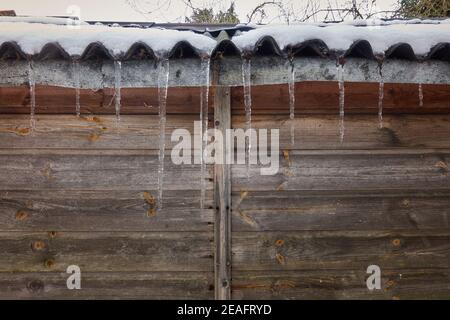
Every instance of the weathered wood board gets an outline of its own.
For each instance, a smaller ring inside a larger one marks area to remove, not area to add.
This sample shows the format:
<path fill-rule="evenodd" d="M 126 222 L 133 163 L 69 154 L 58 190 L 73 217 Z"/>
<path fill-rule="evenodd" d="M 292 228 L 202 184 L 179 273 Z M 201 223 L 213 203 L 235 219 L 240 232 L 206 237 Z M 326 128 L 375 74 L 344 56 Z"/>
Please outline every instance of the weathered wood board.
<path fill-rule="evenodd" d="M 381 282 L 383 290 L 368 291 L 366 287 L 367 273 L 363 270 L 310 270 L 273 272 L 275 271 L 238 271 L 233 274 L 233 298 L 254 300 L 263 299 L 326 299 L 330 300 L 339 299 L 362 299 L 366 300 L 385 299 L 403 300 L 416 299 L 439 299 L 448 300 L 450 284 L 450 269 L 407 269 L 383 270 Z"/>
<path fill-rule="evenodd" d="M 378 127 L 378 83 L 346 83 L 345 136 L 343 143 L 339 142 L 338 91 L 336 82 L 302 82 L 296 84 L 295 144 L 291 144 L 287 85 L 257 86 L 252 87 L 252 128 L 280 129 L 280 172 L 273 176 L 261 176 L 258 165 L 251 165 L 251 178 L 247 179 L 246 166 L 231 165 L 231 299 L 389 299 L 450 298 L 450 179 L 448 173 L 450 150 L 450 90 L 448 85 L 423 85 L 424 105 L 419 105 L 418 86 L 414 84 L 385 84 L 383 130 Z M 200 210 L 200 164 L 177 166 L 170 161 L 170 151 L 176 142 L 169 141 L 173 129 L 184 128 L 192 132 L 200 110 L 200 88 L 169 88 L 163 209 L 156 213 L 159 120 L 156 89 L 122 89 L 121 123 L 116 122 L 112 90 L 81 90 L 82 118 L 75 117 L 75 93 L 73 89 L 37 86 L 37 130 L 32 133 L 29 128 L 29 89 L 23 86 L 0 90 L 0 298 L 63 299 L 86 298 L 213 299 L 217 282 L 214 273 L 216 206 L 214 176 L 216 168 L 208 166 L 205 210 Z M 245 127 L 242 87 L 233 87 L 231 91 L 231 127 Z M 82 290 L 66 290 L 66 267 L 72 264 L 80 265 L 83 275 Z M 378 264 L 382 271 L 382 290 L 369 291 L 365 283 L 367 265 Z M 211 88 L 210 101 L 210 127 L 217 125 L 213 119 L 215 88 Z"/>
<path fill-rule="evenodd" d="M 0 232 L 0 238 L 3 246 L 1 251 L 0 272 L 65 272 L 68 265 L 78 265 L 82 271 L 87 272 L 117 271 L 122 272 L 152 272 L 175 271 L 183 272 L 196 271 L 212 271 L 213 265 L 213 238 L 211 232 L 68 232 L 51 232 Z"/>
<path fill-rule="evenodd" d="M 66 286 L 67 273 L 51 272 L 8 273 L 0 272 L 0 299 L 9 299 L 13 298 L 20 299 L 115 299 L 119 298 L 124 299 L 174 299 L 178 300 L 193 299 L 213 299 L 213 272 L 186 272 L 181 272 L 83 272 L 82 290 L 68 290 Z"/>

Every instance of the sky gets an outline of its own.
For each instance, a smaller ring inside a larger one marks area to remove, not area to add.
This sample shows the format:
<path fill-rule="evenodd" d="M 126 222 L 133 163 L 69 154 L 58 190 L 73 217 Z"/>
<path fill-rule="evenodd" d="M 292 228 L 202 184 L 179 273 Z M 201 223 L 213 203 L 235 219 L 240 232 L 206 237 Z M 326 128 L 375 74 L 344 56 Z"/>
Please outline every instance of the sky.
<path fill-rule="evenodd" d="M 19 15 L 50 16 L 50 15 L 65 16 L 73 14 L 79 10 L 79 15 L 82 20 L 113 21 L 130 21 L 175 22 L 183 22 L 183 17 L 192 13 L 185 3 L 189 0 L 37 0 L 0 0 L 0 10 L 13 9 Z M 247 22 L 247 15 L 259 4 L 268 0 L 235 0 L 235 6 L 241 22 Z M 225 9 L 229 6 L 230 0 L 191 0 L 196 7 L 212 7 L 216 10 Z M 299 14 L 303 12 L 309 0 L 281 0 L 287 8 L 290 8 Z M 267 7 L 268 17 L 261 22 L 267 23 L 270 22 L 283 22 L 278 20 L 279 12 L 275 7 Z M 384 10 L 390 10 L 396 2 L 396 0 L 377 0 L 377 11 Z M 348 0 L 315 0 L 311 3 L 325 7 L 330 4 L 333 6 L 348 2 Z"/>

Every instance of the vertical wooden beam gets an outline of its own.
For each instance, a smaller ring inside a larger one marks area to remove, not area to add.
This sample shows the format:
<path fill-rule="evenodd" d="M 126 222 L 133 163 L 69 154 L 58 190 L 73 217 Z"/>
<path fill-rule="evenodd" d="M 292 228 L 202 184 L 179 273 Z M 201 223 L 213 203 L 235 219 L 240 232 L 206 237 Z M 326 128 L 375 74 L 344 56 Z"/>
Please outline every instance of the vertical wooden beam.
<path fill-rule="evenodd" d="M 224 138 L 224 142 L 222 155 L 223 159 L 222 164 L 215 164 L 214 172 L 215 188 L 215 193 L 214 191 L 216 209 L 215 226 L 215 298 L 218 300 L 227 300 L 231 298 L 231 216 L 230 212 L 231 206 L 231 174 L 230 165 L 226 163 L 228 148 L 226 144 L 226 129 L 231 128 L 230 91 L 230 87 L 217 86 L 215 89 L 214 102 L 214 118 L 215 128 L 221 131 Z"/>

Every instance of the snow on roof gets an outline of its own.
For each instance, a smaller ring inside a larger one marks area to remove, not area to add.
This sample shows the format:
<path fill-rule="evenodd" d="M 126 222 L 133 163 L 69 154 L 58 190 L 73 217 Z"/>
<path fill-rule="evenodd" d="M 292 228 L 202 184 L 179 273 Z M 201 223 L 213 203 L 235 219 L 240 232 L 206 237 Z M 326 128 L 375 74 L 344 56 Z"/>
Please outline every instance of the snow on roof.
<path fill-rule="evenodd" d="M 199 33 L 154 27 L 149 28 L 91 25 L 81 22 L 80 26 L 74 27 L 67 18 L 45 18 L 33 17 L 29 18 L 19 17 L 0 17 L 0 59 L 38 55 L 38 58 L 59 57 L 76 57 L 105 56 L 111 59 L 132 59 L 136 57 L 185 57 L 193 54 L 198 56 L 213 55 L 217 53 L 241 55 L 258 53 L 279 55 L 298 54 L 304 50 L 309 54 L 334 57 L 333 52 L 338 54 L 356 52 L 356 57 L 373 58 L 377 55 L 407 59 L 430 58 L 450 61 L 450 20 L 403 20 L 385 21 L 373 19 L 329 24 L 325 23 L 284 25 L 269 25 L 265 26 L 247 25 L 236 26 L 236 35 L 230 40 L 225 40 L 218 43 L 209 36 Z"/>
<path fill-rule="evenodd" d="M 12 22 L 0 22 L 0 45 L 6 43 L 16 43 L 26 55 L 38 55 L 46 45 L 50 43 L 57 43 L 65 52 L 71 56 L 81 56 L 89 46 L 94 43 L 100 43 L 109 51 L 112 56 L 119 57 L 127 52 L 135 43 L 141 43 L 146 45 L 158 56 L 163 56 L 169 52 L 181 42 L 186 42 L 200 53 L 210 54 L 216 45 L 216 41 L 206 36 L 193 33 L 189 31 L 182 31 L 152 28 L 153 29 L 110 27 L 98 25 L 81 25 L 76 27 L 67 25 L 60 25 L 40 23 Z"/>
<path fill-rule="evenodd" d="M 392 47 L 399 44 L 408 44 L 417 56 L 424 56 L 428 54 L 432 48 L 441 43 L 450 43 L 450 20 L 438 21 L 440 22 L 432 21 L 429 23 L 420 23 L 416 20 L 410 21 L 391 21 L 380 25 L 376 25 L 376 21 L 363 21 L 354 21 L 350 23 L 328 24 L 318 24 L 314 25 L 308 24 L 269 26 L 260 27 L 237 36 L 232 39 L 237 48 L 242 51 L 255 51 L 256 47 L 265 39 L 269 37 L 274 39 L 280 50 L 285 51 L 290 47 L 294 47 L 305 42 L 313 40 L 319 40 L 325 44 L 330 51 L 347 51 L 355 42 L 363 40 L 367 41 L 370 45 L 374 54 L 379 54 L 383 55 Z"/>

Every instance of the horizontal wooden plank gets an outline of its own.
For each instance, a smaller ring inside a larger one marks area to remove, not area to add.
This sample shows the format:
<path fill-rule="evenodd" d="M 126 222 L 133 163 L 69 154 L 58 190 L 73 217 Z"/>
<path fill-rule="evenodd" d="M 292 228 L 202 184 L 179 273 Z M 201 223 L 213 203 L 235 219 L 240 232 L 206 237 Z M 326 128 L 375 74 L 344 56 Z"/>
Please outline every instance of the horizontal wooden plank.
<path fill-rule="evenodd" d="M 75 114 L 76 94 L 74 89 L 68 88 L 48 86 L 36 86 L 36 113 L 41 114 Z M 158 97 L 157 88 L 125 88 L 121 90 L 121 114 L 158 114 Z M 115 114 L 115 102 L 113 89 L 103 88 L 105 89 L 94 90 L 86 89 L 80 90 L 80 95 L 81 113 L 89 115 L 106 114 Z M 168 89 L 167 110 L 167 114 L 198 114 L 200 109 L 200 88 L 189 88 L 185 87 L 173 88 Z M 20 86 L 18 87 L 8 87 L 0 88 L 0 114 L 17 113 L 26 114 L 30 112 L 30 96 L 28 86 Z M 210 91 L 212 96 L 214 89 L 212 87 Z M 212 108 L 212 99 L 209 99 Z"/>
<path fill-rule="evenodd" d="M 43 189 L 60 190 L 126 190 L 153 191 L 157 189 L 157 181 L 159 160 L 155 153 L 135 152 L 122 151 L 101 153 L 100 151 L 72 150 L 18 150 L 3 150 L 0 154 L 0 190 L 39 190 Z M 170 154 L 166 154 L 163 189 L 168 190 L 201 190 L 200 165 L 176 165 L 171 162 Z M 212 169 L 208 167 L 207 178 L 207 189 L 212 190 Z"/>
<path fill-rule="evenodd" d="M 206 194 L 205 209 L 200 210 L 200 191 L 168 191 L 163 194 L 163 207 L 160 211 L 156 211 L 156 192 L 142 191 L 71 191 L 56 190 L 52 191 L 8 191 L 0 192 L 0 230 L 5 231 L 127 231 L 212 231 L 214 216 L 212 194 L 211 190 Z"/>
<path fill-rule="evenodd" d="M 405 114 L 450 113 L 450 94 L 449 85 L 423 85 L 423 107 L 420 104 L 418 84 L 392 84 L 386 83 L 384 87 L 383 112 L 387 114 Z M 336 82 L 301 82 L 295 84 L 295 114 L 339 114 L 339 90 Z M 288 84 L 278 85 L 252 86 L 252 114 L 289 114 L 289 99 Z M 359 114 L 363 113 L 377 115 L 378 109 L 379 87 L 377 83 L 353 83 L 345 82 L 345 114 Z M 234 87 L 232 91 L 232 114 L 244 114 L 244 96 L 242 87 Z"/>
<path fill-rule="evenodd" d="M 370 265 L 375 264 L 384 269 L 408 268 L 412 269 L 423 268 L 450 268 L 450 229 L 443 230 L 387 231 L 304 231 L 290 232 L 286 231 L 274 232 L 234 232 L 232 241 L 233 247 L 233 270 L 294 270 L 317 269 L 360 269 L 364 270 Z"/>
<path fill-rule="evenodd" d="M 363 152 L 359 151 L 333 153 L 321 152 L 285 153 L 280 161 L 280 169 L 276 175 L 268 175 L 262 176 L 260 171 L 261 167 L 253 165 L 248 172 L 246 165 L 232 165 L 232 180 L 234 192 L 247 191 L 316 190 L 354 190 L 369 189 L 374 190 L 397 189 L 449 189 L 450 185 L 447 160 L 449 155 L 446 151 L 433 153 L 433 151 L 418 153 L 414 151 L 402 154 L 394 152 Z M 247 171 L 250 175 L 249 179 Z"/>
<path fill-rule="evenodd" d="M 119 299 L 213 299 L 213 272 L 148 272 L 144 273 L 108 272 L 94 273 L 81 271 L 81 290 L 68 290 L 66 284 L 69 274 L 64 272 L 28 273 L 0 273 L 0 299 Z"/>
<path fill-rule="evenodd" d="M 391 84 L 385 83 L 383 107 L 385 114 L 426 114 L 430 113 L 443 114 L 450 114 L 450 97 L 448 85 L 423 85 L 423 107 L 419 102 L 418 84 Z M 296 114 L 339 114 L 339 95 L 337 82 L 323 82 L 302 82 L 296 83 Z M 257 114 L 289 114 L 289 99 L 288 88 L 287 84 L 264 86 L 252 86 L 252 113 Z M 376 115 L 378 111 L 378 83 L 354 83 L 346 82 L 345 101 L 346 114 L 359 114 L 364 113 Z M 75 114 L 75 89 L 45 86 L 37 86 L 36 93 L 37 113 L 54 113 Z M 121 91 L 122 101 L 121 114 L 158 114 L 157 88 L 125 88 Z M 172 114 L 198 114 L 200 101 L 200 88 L 179 87 L 169 89 L 167 105 L 167 113 Z M 80 100 L 83 114 L 114 114 L 114 90 L 105 88 L 98 90 L 81 90 Z M 28 86 L 0 88 L 0 113 L 29 113 L 29 91 Z M 244 114 L 243 87 L 233 87 L 232 92 L 232 106 L 233 114 Z M 210 88 L 210 107 L 212 112 L 212 97 L 214 93 L 214 87 Z"/>
<path fill-rule="evenodd" d="M 116 117 L 111 115 L 87 116 L 77 117 L 73 115 L 36 115 L 36 130 L 31 132 L 29 115 L 5 115 L 0 115 L 0 148 L 53 148 L 76 149 L 147 149 L 154 150 L 159 149 L 159 137 L 160 131 L 159 116 L 153 115 L 139 115 L 131 116 L 127 115 L 121 116 L 121 121 L 117 122 Z M 171 142 L 171 135 L 175 129 L 187 129 L 191 134 L 193 138 L 200 138 L 194 135 L 194 122 L 199 120 L 199 115 L 172 115 L 167 118 L 166 129 L 166 149 L 171 150 L 178 142 Z M 194 149 L 193 141 L 191 142 Z"/>
<path fill-rule="evenodd" d="M 291 145 L 290 124 L 286 115 L 277 116 L 255 115 L 252 120 L 252 127 L 256 129 L 280 129 L 280 149 L 355 149 L 418 148 L 450 148 L 450 115 L 385 115 L 384 120 L 384 129 L 379 129 L 378 117 L 374 115 L 348 115 L 345 119 L 345 138 L 342 144 L 339 140 L 339 120 L 337 116 L 327 115 L 310 115 L 300 116 L 294 121 L 295 135 L 294 145 Z M 92 149 L 157 149 L 159 136 L 159 117 L 154 115 L 123 115 L 118 125 L 115 115 L 86 116 L 79 118 L 73 115 L 38 115 L 36 131 L 32 133 L 29 127 L 29 115 L 7 115 L 0 115 L 0 148 L 43 148 Z M 171 142 L 171 135 L 174 130 L 184 128 L 194 135 L 194 121 L 199 121 L 199 114 L 194 115 L 172 115 L 167 118 L 166 145 L 169 150 L 177 143 Z M 235 128 L 245 128 L 245 116 L 235 116 L 232 123 Z"/>
<path fill-rule="evenodd" d="M 366 284 L 367 277 L 366 268 L 356 270 L 314 270 L 269 272 L 263 271 L 252 271 L 234 272 L 233 276 L 232 293 L 232 299 L 262 300 L 267 299 L 325 299 L 329 300 L 342 299 L 386 300 L 433 299 L 441 299 L 448 300 L 450 296 L 450 269 L 425 269 L 409 270 L 405 269 L 381 270 L 381 290 L 368 290 Z"/>
<path fill-rule="evenodd" d="M 298 115 L 292 123 L 287 115 L 253 115 L 252 120 L 252 129 L 279 129 L 279 145 L 281 149 L 314 149 L 318 150 L 325 149 L 385 149 L 390 148 L 394 149 L 403 148 L 450 148 L 450 115 L 384 115 L 383 120 L 383 128 L 379 129 L 378 115 L 345 115 L 345 134 L 343 143 L 340 142 L 340 120 L 337 113 L 336 115 Z M 233 124 L 234 128 L 245 128 L 245 116 L 233 116 Z M 294 126 L 294 145 L 291 144 L 291 126 Z"/>
<path fill-rule="evenodd" d="M 408 192 L 365 192 L 357 191 L 345 192 L 278 191 L 274 192 L 257 192 L 235 193 L 233 197 L 233 231 L 294 230 L 379 230 L 431 229 L 449 228 L 450 214 L 450 191 L 444 192 L 422 192 L 418 191 Z"/>
<path fill-rule="evenodd" d="M 65 272 L 68 265 L 77 265 L 83 270 L 89 272 L 101 272 L 106 271 L 123 272 L 190 271 L 213 271 L 213 237 L 212 232 L 121 232 L 32 232 L 28 233 L 14 232 L 0 232 L 0 240 L 2 244 L 0 251 L 0 272 Z"/>

